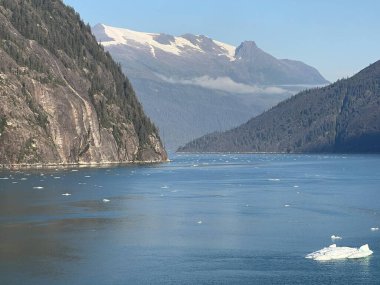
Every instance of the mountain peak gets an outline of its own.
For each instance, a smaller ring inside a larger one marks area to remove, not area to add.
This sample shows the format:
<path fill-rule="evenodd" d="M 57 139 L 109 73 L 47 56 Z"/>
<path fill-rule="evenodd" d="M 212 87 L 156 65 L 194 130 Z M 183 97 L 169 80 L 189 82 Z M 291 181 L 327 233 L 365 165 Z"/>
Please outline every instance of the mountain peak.
<path fill-rule="evenodd" d="M 236 52 L 235 54 L 236 58 L 245 59 L 251 59 L 256 55 L 258 51 L 261 51 L 257 46 L 255 42 L 253 41 L 244 41 L 236 48 Z"/>

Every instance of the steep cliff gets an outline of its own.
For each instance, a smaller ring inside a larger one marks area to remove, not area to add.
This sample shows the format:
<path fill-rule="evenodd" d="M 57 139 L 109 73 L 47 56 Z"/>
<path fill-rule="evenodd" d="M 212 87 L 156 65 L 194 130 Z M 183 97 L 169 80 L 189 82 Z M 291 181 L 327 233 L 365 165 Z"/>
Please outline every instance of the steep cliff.
<path fill-rule="evenodd" d="M 285 101 L 268 111 L 250 120 L 246 123 L 236 128 L 223 133 L 215 133 L 204 136 L 187 144 L 178 150 L 188 152 L 192 151 L 199 152 L 357 152 L 380 153 L 380 61 L 378 61 L 349 79 L 342 80 L 323 88 L 317 88 L 302 92 Z"/>
<path fill-rule="evenodd" d="M 158 161 L 166 160 L 167 156 L 155 127 L 145 115 L 128 80 L 122 73 L 120 68 L 95 40 L 89 26 L 84 25 L 77 13 L 58 0 L 0 0 L 0 165 L 29 164 L 93 164 L 113 162 Z"/>

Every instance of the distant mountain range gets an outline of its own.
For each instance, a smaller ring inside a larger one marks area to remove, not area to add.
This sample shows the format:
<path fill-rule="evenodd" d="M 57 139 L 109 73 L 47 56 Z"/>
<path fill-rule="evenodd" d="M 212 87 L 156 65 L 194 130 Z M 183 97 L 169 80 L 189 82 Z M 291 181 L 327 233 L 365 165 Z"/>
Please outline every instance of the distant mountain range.
<path fill-rule="evenodd" d="M 187 34 L 177 37 L 165 34 L 144 33 L 98 24 L 92 30 L 97 39 L 121 66 L 131 82 L 146 112 L 158 126 L 167 148 L 173 150 L 194 138 L 213 131 L 222 131 L 236 126 L 276 104 L 308 86 L 323 85 L 328 83 L 316 69 L 298 61 L 278 59 L 261 50 L 253 41 L 246 41 L 237 47 L 217 41 L 202 35 Z"/>
<path fill-rule="evenodd" d="M 226 132 L 209 134 L 193 141 L 178 150 L 188 152 L 365 152 L 380 152 L 380 61 L 378 61 L 348 79 L 340 80 L 326 87 L 313 89 L 302 92 L 242 125 Z"/>

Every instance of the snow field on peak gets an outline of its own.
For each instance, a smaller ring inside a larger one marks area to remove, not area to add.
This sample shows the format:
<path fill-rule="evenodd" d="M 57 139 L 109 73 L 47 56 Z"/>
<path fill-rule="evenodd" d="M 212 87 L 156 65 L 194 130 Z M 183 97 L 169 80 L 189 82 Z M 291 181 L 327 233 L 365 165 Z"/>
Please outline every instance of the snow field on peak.
<path fill-rule="evenodd" d="M 180 56 L 184 49 L 188 48 L 201 53 L 205 53 L 205 51 L 197 45 L 193 43 L 187 39 L 183 37 L 174 37 L 174 42 L 172 41 L 168 44 L 162 44 L 154 39 L 161 34 L 153 33 L 149 33 L 139 32 L 123 28 L 118 28 L 109 26 L 102 24 L 105 34 L 113 40 L 103 41 L 100 43 L 104 46 L 123 45 L 136 46 L 136 43 L 140 45 L 148 47 L 153 57 L 156 57 L 155 49 L 159 49 L 165 52 Z M 212 40 L 214 44 L 221 48 L 224 52 L 217 55 L 221 56 L 225 56 L 231 61 L 235 61 L 235 53 L 236 47 L 228 44 L 213 40 Z M 201 42 L 198 38 L 196 42 Z"/>

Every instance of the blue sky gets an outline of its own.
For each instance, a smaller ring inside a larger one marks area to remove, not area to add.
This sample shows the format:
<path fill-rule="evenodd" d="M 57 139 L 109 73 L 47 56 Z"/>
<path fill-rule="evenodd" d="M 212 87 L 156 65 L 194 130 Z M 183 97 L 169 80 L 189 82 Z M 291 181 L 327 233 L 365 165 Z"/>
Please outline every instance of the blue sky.
<path fill-rule="evenodd" d="M 259 1 L 253 0 L 142 0 L 135 1 L 122 0 L 64 0 L 65 3 L 71 6 L 80 13 L 83 20 L 93 25 L 100 23 L 147 32 L 162 32 L 175 35 L 187 33 L 202 34 L 227 43 L 238 45 L 245 40 L 254 40 L 260 48 L 278 58 L 286 58 L 300 60 L 317 68 L 325 78 L 332 81 L 352 75 L 380 58 L 380 1 L 376 0 L 263 0 Z"/>

